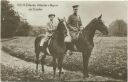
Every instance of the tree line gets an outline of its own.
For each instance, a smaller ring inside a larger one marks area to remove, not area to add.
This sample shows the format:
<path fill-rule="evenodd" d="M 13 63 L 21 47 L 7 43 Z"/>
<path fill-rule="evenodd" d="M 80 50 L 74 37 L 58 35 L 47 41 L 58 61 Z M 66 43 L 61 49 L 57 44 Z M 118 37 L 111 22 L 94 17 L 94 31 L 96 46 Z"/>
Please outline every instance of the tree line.
<path fill-rule="evenodd" d="M 29 25 L 27 21 L 21 17 L 20 16 L 18 13 L 18 12 L 15 11 L 12 4 L 8 3 L 10 2 L 6 0 L 2 0 L 1 3 L 1 37 L 4 38 L 12 37 L 16 35 L 20 35 L 27 36 L 28 35 L 30 30 L 31 30 L 31 25 Z"/>
<path fill-rule="evenodd" d="M 21 15 L 17 14 L 19 13 L 15 11 L 12 4 L 8 3 L 10 2 L 6 0 L 2 0 L 1 3 L 1 36 L 2 38 L 6 38 L 16 36 L 36 36 L 40 34 L 45 33 L 45 29 L 41 29 L 44 27 L 35 27 L 30 25 L 27 21 L 27 20 L 19 16 Z M 114 21 L 110 24 L 108 29 L 109 33 L 108 35 L 111 36 L 127 36 L 127 23 L 125 21 L 121 20 L 116 20 Z"/>
<path fill-rule="evenodd" d="M 125 21 L 121 20 L 116 20 L 114 21 L 110 24 L 108 29 L 109 33 L 109 36 L 121 36 L 119 37 L 127 36 L 127 23 Z"/>

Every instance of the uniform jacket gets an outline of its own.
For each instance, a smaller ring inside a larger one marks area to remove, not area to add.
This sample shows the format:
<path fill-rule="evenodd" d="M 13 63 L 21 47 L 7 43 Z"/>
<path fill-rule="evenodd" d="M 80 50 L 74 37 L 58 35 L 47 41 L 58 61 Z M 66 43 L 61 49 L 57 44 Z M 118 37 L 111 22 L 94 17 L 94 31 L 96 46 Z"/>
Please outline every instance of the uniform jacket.
<path fill-rule="evenodd" d="M 80 16 L 75 14 L 71 14 L 73 15 L 70 15 L 67 22 L 69 30 L 71 31 L 75 31 L 75 27 L 77 30 L 81 27 L 79 26 L 82 26 L 82 24 Z"/>

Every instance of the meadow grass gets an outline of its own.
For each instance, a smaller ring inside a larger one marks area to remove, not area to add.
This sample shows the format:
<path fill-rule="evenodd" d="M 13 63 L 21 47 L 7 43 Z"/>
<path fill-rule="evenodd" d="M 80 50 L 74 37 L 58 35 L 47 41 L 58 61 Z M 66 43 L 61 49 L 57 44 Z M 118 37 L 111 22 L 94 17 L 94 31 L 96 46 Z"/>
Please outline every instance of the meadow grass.
<path fill-rule="evenodd" d="M 97 74 L 101 75 L 108 76 L 116 78 L 126 79 L 127 71 L 127 38 L 125 37 L 100 37 L 95 39 L 94 38 L 95 45 L 94 50 L 93 48 L 92 54 L 90 58 L 89 65 L 89 72 L 94 73 L 92 74 Z M 17 37 L 17 39 L 15 39 L 8 41 L 2 42 L 3 50 L 7 51 L 8 52 L 12 55 L 25 60 L 28 61 L 35 62 L 36 58 L 35 60 L 34 45 L 34 43 L 35 37 Z M 82 61 L 82 57 L 81 53 L 74 53 L 73 55 L 69 56 L 65 55 L 64 61 L 63 63 L 63 67 L 66 69 L 73 71 L 81 71 L 82 73 L 83 65 L 82 67 L 83 62 Z M 51 63 L 52 61 L 52 57 L 48 56 L 46 59 L 47 64 L 52 65 Z"/>

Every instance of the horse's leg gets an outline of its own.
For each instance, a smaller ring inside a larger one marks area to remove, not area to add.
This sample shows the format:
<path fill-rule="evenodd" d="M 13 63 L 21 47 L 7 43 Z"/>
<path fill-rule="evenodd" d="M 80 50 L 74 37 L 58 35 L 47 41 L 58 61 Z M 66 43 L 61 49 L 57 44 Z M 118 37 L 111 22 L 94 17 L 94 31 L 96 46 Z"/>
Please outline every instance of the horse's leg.
<path fill-rule="evenodd" d="M 38 75 L 38 70 L 39 58 L 40 51 L 35 51 L 36 55 L 36 71 Z"/>
<path fill-rule="evenodd" d="M 43 73 L 44 71 L 44 67 L 46 55 L 44 54 L 41 59 L 42 71 Z"/>
<path fill-rule="evenodd" d="M 91 54 L 91 53 L 90 49 L 89 51 L 87 50 L 82 53 L 83 57 L 83 65 L 84 69 L 83 70 L 84 78 L 89 77 L 88 72 L 88 68 L 89 58 Z"/>
<path fill-rule="evenodd" d="M 60 57 L 58 60 L 58 64 L 59 74 L 59 78 L 61 75 L 62 69 L 63 57 Z"/>
<path fill-rule="evenodd" d="M 53 57 L 53 64 L 54 76 L 53 76 L 55 79 L 56 68 L 57 64 L 56 59 L 57 58 Z"/>
<path fill-rule="evenodd" d="M 73 42 L 67 42 L 65 43 L 66 45 L 66 50 L 69 50 L 74 51 L 75 49 L 74 50 L 74 46 Z"/>

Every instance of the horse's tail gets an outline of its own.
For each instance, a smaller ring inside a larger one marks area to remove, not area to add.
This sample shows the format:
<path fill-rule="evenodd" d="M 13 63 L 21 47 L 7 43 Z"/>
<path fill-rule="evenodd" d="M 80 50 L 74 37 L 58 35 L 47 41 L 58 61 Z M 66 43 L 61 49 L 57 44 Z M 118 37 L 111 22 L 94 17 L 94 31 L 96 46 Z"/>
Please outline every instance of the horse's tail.
<path fill-rule="evenodd" d="M 37 36 L 35 40 L 34 46 L 35 48 L 35 52 L 36 54 L 39 49 L 40 47 L 41 36 Z"/>
<path fill-rule="evenodd" d="M 34 45 L 35 49 L 36 59 L 36 66 L 37 72 L 38 74 L 38 70 L 39 58 L 40 50 L 41 52 L 40 42 L 42 38 L 41 36 L 37 36 L 35 40 L 35 44 L 34 42 L 35 46 Z"/>

